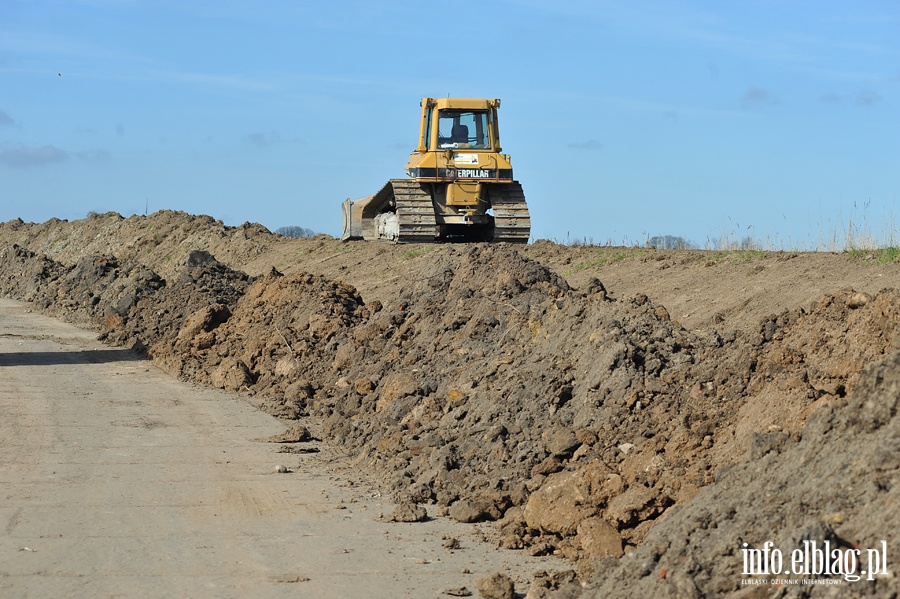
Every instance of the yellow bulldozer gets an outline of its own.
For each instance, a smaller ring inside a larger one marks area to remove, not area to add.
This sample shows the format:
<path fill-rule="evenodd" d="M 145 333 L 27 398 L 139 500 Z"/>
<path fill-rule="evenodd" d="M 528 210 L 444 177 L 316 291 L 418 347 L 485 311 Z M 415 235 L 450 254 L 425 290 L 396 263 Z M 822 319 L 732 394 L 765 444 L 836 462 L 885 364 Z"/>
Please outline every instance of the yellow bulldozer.
<path fill-rule="evenodd" d="M 398 242 L 430 242 L 477 241 L 527 243 L 530 235 L 530 217 L 521 185 L 514 179 L 509 155 L 501 153 L 497 113 L 500 99 L 424 98 L 421 103 L 422 111 L 418 144 L 406 166 L 407 179 L 390 179 L 378 193 L 352 201 L 348 199 L 343 202 L 343 230 L 341 239 L 387 240 Z"/>

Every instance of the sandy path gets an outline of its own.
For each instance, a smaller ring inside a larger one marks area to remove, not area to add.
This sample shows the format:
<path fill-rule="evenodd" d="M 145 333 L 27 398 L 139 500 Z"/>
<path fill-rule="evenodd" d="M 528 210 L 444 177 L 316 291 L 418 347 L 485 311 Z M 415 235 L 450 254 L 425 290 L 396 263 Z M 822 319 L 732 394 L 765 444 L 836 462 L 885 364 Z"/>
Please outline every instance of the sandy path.
<path fill-rule="evenodd" d="M 0 597 L 98 597 L 440 597 L 448 589 L 465 586 L 477 596 L 475 579 L 500 569 L 512 575 L 523 592 L 531 572 L 563 565 L 495 549 L 480 541 L 480 529 L 439 518 L 418 525 L 376 522 L 378 513 L 389 513 L 394 507 L 371 491 L 348 485 L 335 473 L 341 461 L 326 447 L 317 455 L 277 454 L 277 446 L 253 440 L 283 431 L 283 425 L 235 396 L 197 388 L 175 381 L 126 350 L 112 349 L 95 342 L 93 334 L 30 312 L 26 304 L 0 299 Z M 442 546 L 446 537 L 458 537 L 462 548 L 451 552 Z M 290 474 L 276 474 L 273 467 L 281 462 L 295 470 Z"/>

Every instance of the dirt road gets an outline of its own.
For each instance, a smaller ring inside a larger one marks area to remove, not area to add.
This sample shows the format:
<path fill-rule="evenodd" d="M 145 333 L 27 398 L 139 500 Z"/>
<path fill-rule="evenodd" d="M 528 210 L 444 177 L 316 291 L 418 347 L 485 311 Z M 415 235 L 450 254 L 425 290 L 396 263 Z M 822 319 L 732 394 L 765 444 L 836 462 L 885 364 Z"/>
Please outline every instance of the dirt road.
<path fill-rule="evenodd" d="M 278 454 L 278 446 L 257 440 L 283 431 L 283 425 L 235 396 L 181 384 L 125 349 L 111 349 L 93 340 L 95 335 L 31 312 L 26 304 L 0 299 L 0 596 L 7 598 L 42 597 L 437 597 L 464 586 L 477 595 L 475 579 L 499 570 L 509 573 L 523 592 L 532 571 L 560 565 L 509 551 L 498 551 L 482 541 L 479 529 L 440 518 L 416 525 L 376 521 L 378 513 L 390 513 L 394 506 L 369 489 L 349 484 L 338 475 L 341 459 L 325 445 L 320 453 L 302 455 Z M 276 464 L 287 465 L 293 473 L 276 474 Z M 459 539 L 460 549 L 444 548 L 452 538 Z"/>

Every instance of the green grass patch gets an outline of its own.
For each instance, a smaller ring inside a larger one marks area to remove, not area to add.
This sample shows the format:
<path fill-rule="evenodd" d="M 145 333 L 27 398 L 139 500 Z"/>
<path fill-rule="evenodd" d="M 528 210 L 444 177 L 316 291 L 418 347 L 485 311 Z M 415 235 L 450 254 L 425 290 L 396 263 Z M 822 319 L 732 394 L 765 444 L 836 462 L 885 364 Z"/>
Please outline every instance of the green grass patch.
<path fill-rule="evenodd" d="M 607 259 L 605 257 L 601 257 L 594 260 L 583 262 L 577 264 L 573 267 L 572 272 L 579 272 L 590 268 L 594 268 L 598 267 L 603 266 L 607 263 Z"/>
<path fill-rule="evenodd" d="M 434 251 L 434 248 L 421 248 L 417 249 L 413 249 L 407 250 L 401 253 L 400 258 L 407 260 L 417 258 L 430 252 Z"/>
<path fill-rule="evenodd" d="M 845 252 L 850 258 L 868 263 L 890 264 L 900 261 L 900 247 L 892 246 L 874 249 L 850 249 Z"/>
<path fill-rule="evenodd" d="M 573 266 L 569 273 L 570 274 L 588 269 L 596 268 L 611 264 L 618 263 L 640 258 L 646 255 L 649 251 L 642 249 L 596 248 L 594 252 L 595 257 L 577 264 Z"/>
<path fill-rule="evenodd" d="M 621 262 L 633 259 L 641 258 L 647 254 L 647 250 L 639 249 L 633 249 L 631 250 L 621 251 L 615 252 L 611 258 L 610 262 Z"/>
<path fill-rule="evenodd" d="M 746 264 L 758 259 L 762 259 L 766 257 L 766 252 L 762 250 L 737 250 L 732 252 L 731 262 L 735 264 Z"/>

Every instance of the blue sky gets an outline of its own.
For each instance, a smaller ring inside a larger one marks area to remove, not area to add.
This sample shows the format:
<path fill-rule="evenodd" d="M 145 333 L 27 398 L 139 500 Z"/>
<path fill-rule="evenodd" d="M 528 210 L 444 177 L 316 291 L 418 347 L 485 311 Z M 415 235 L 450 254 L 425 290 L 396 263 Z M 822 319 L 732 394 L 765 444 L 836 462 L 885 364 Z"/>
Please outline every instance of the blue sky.
<path fill-rule="evenodd" d="M 429 2 L 179 0 L 175 2 L 129 0 L 5 1 L 0 2 L 0 220 L 82 219 L 89 211 L 132 215 L 166 208 L 211 215 L 231 225 L 257 221 L 271 229 L 293 224 L 338 236 L 341 200 L 375 193 L 389 178 L 400 177 L 418 132 L 419 101 L 424 96 L 501 97 L 501 135 L 531 208 L 533 238 L 638 244 L 654 235 L 680 235 L 702 246 L 713 238 L 750 236 L 776 244 L 816 246 L 845 232 L 849 221 L 879 237 L 900 224 L 900 5 L 892 1 L 558 1 L 516 0 Z"/>

